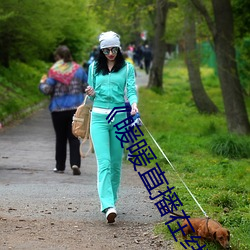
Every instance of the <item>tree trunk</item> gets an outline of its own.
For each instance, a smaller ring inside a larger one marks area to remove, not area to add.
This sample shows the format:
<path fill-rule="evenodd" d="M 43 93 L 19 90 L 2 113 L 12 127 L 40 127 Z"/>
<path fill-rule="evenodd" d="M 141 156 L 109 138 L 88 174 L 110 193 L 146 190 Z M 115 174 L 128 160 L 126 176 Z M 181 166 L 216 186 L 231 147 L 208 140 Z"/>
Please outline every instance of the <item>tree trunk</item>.
<path fill-rule="evenodd" d="M 150 88 L 152 87 L 156 87 L 162 89 L 163 87 L 163 79 L 162 81 L 163 73 L 163 69 L 165 57 L 166 49 L 166 44 L 164 40 L 165 29 L 166 25 L 166 20 L 168 9 L 168 0 L 157 0 L 156 6 L 155 27 L 155 35 L 153 45 L 153 59 L 152 66 L 150 71 L 148 87 Z"/>
<path fill-rule="evenodd" d="M 216 106 L 211 100 L 207 94 L 202 83 L 200 72 L 200 58 L 196 46 L 196 35 L 195 18 L 189 14 L 193 11 L 192 6 L 187 6 L 186 16 L 185 21 L 185 49 L 186 61 L 188 72 L 190 85 L 193 98 L 197 108 L 200 113 L 206 113 L 210 114 L 219 112 Z"/>
<path fill-rule="evenodd" d="M 230 4 L 230 0 L 212 0 L 213 8 L 215 19 L 215 26 L 216 32 L 214 36 L 214 42 L 217 61 L 218 67 L 218 73 L 221 85 L 222 92 L 226 116 L 227 120 L 228 128 L 230 132 L 234 132 L 238 134 L 246 134 L 250 133 L 250 126 L 249 122 L 242 89 L 239 79 L 237 68 L 235 50 L 234 46 L 233 27 L 233 20 L 232 9 Z"/>
<path fill-rule="evenodd" d="M 233 19 L 232 8 L 229 0 L 212 0 L 215 24 L 211 18 L 204 4 L 199 0 L 191 0 L 194 5 L 204 17 L 211 32 L 212 33 L 218 68 L 218 73 L 221 86 L 224 105 L 228 129 L 231 132 L 239 134 L 250 134 L 250 125 L 244 99 L 243 91 L 240 84 L 237 68 L 234 44 Z"/>

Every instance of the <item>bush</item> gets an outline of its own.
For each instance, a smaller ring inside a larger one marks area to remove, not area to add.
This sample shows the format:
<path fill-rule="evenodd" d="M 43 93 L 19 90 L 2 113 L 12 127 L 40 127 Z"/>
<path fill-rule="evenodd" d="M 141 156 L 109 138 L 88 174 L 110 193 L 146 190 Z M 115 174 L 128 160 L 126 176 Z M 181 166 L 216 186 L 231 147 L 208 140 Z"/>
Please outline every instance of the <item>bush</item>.
<path fill-rule="evenodd" d="M 211 199 L 210 203 L 215 206 L 222 207 L 220 208 L 225 208 L 234 209 L 237 205 L 235 199 L 231 193 L 227 192 L 222 192 L 218 194 L 215 194 Z"/>
<path fill-rule="evenodd" d="M 248 158 L 250 157 L 250 150 L 249 141 L 247 142 L 248 138 L 242 138 L 238 136 L 234 135 L 228 135 L 224 136 L 220 136 L 213 139 L 211 145 L 211 150 L 213 154 L 233 159 Z"/>
<path fill-rule="evenodd" d="M 39 103 L 46 98 L 38 89 L 38 85 L 42 74 L 46 73 L 48 68 L 48 64 L 38 61 L 33 62 L 31 66 L 17 61 L 12 61 L 9 68 L 0 67 L 0 122 L 6 124 L 9 116 L 18 118 L 23 111 L 32 107 Z"/>

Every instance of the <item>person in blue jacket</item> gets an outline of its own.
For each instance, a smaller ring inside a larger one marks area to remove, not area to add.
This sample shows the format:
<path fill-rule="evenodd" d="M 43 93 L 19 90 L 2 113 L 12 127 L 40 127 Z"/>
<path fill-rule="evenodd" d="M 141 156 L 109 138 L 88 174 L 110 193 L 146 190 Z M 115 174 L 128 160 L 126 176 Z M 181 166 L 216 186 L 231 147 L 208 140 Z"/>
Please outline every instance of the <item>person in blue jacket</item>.
<path fill-rule="evenodd" d="M 57 48 L 54 54 L 56 61 L 49 71 L 47 76 L 43 77 L 39 85 L 40 92 L 51 96 L 49 107 L 51 113 L 52 121 L 56 137 L 56 150 L 55 155 L 56 165 L 53 172 L 60 173 L 64 173 L 66 166 L 67 142 L 69 142 L 70 160 L 70 165 L 73 171 L 73 175 L 80 175 L 81 173 L 80 169 L 81 159 L 79 150 L 80 142 L 72 133 L 72 118 L 78 106 L 81 105 L 84 99 L 84 92 L 87 84 L 87 75 L 83 68 L 80 65 L 73 61 L 70 50 L 67 46 L 62 45 Z"/>
<path fill-rule="evenodd" d="M 99 37 L 100 47 L 100 52 L 98 58 L 90 65 L 88 73 L 88 82 L 89 86 L 86 88 L 86 92 L 93 101 L 93 106 L 91 118 L 90 132 L 94 147 L 97 163 L 98 170 L 97 177 L 97 185 L 101 206 L 101 210 L 106 216 L 108 223 L 114 223 L 117 215 L 116 207 L 115 207 L 118 197 L 118 190 L 120 185 L 122 160 L 123 150 L 118 139 L 116 137 L 116 128 L 112 126 L 126 118 L 126 112 L 117 113 L 114 119 L 111 123 L 107 122 L 106 118 L 110 111 L 115 107 L 120 107 L 125 105 L 124 94 L 126 89 L 127 98 L 131 106 L 131 115 L 138 113 L 137 103 L 138 99 L 136 90 L 134 65 L 126 63 L 121 52 L 120 41 L 120 36 L 113 31 L 103 32 Z"/>

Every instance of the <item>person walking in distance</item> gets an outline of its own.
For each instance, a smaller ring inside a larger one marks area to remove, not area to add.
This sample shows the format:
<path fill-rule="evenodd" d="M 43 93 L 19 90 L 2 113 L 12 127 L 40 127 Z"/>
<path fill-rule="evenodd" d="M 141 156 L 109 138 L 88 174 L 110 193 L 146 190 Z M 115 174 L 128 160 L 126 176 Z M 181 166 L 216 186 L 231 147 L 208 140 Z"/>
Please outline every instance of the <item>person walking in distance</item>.
<path fill-rule="evenodd" d="M 146 74 L 149 74 L 149 71 L 151 63 L 153 56 L 152 57 L 152 52 L 148 45 L 146 43 L 143 54 L 144 60 L 144 65 Z"/>
<path fill-rule="evenodd" d="M 73 61 L 70 50 L 67 46 L 59 46 L 56 50 L 54 55 L 56 61 L 49 71 L 47 76 L 42 79 L 39 85 L 39 88 L 42 93 L 51 96 L 49 107 L 51 113 L 52 121 L 56 137 L 55 155 L 56 165 L 53 171 L 56 173 L 64 173 L 66 166 L 67 142 L 69 142 L 69 149 L 70 165 L 73 171 L 73 175 L 80 175 L 81 173 L 80 169 L 81 159 L 79 150 L 80 142 L 72 133 L 72 118 L 77 108 L 84 101 L 84 91 L 86 87 L 87 79 L 87 74 L 80 65 Z"/>
<path fill-rule="evenodd" d="M 122 159 L 123 151 L 119 141 L 116 137 L 116 128 L 112 126 L 126 118 L 126 112 L 117 113 L 114 119 L 111 123 L 107 122 L 106 118 L 110 111 L 115 107 L 120 107 L 125 105 L 124 96 L 124 90 L 126 89 L 128 99 L 131 106 L 131 115 L 138 113 L 137 102 L 138 101 L 135 84 L 135 71 L 133 65 L 125 61 L 121 52 L 120 41 L 120 37 L 116 32 L 110 31 L 101 33 L 99 37 L 100 47 L 100 52 L 97 60 L 90 65 L 88 75 L 88 82 L 89 86 L 86 88 L 86 92 L 93 101 L 93 107 L 91 117 L 90 131 L 93 142 L 97 163 L 98 172 L 97 175 L 97 185 L 101 206 L 101 211 L 106 214 L 107 222 L 113 224 L 117 215 L 116 207 L 115 207 L 118 197 L 118 191 L 120 184 Z"/>

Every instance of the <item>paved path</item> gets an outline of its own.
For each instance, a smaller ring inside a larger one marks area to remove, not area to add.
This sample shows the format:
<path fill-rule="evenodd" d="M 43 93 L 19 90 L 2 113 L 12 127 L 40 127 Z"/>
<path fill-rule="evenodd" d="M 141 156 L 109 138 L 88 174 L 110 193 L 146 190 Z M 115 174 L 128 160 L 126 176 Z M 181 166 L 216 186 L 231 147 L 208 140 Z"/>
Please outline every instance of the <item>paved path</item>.
<path fill-rule="evenodd" d="M 136 71 L 136 80 L 138 87 L 143 87 L 147 86 L 148 82 L 148 77 L 149 79 L 148 75 L 145 74 L 144 71 L 137 68 Z"/>
<path fill-rule="evenodd" d="M 54 156 L 54 134 L 49 113 L 46 108 L 38 111 L 37 113 L 11 128 L 7 129 L 0 134 L 0 186 L 1 190 L 0 197 L 4 204 L 1 204 L 1 208 L 15 207 L 15 203 L 28 203 L 32 197 L 35 201 L 31 208 L 27 210 L 24 204 L 22 214 L 30 215 L 32 209 L 36 209 L 38 203 L 40 208 L 45 209 L 48 204 L 53 204 L 55 199 L 66 206 L 68 202 L 73 201 L 73 206 L 78 207 L 78 213 L 62 214 L 61 209 L 51 216 L 59 217 L 64 216 L 70 216 L 72 219 L 77 220 L 84 217 L 87 220 L 104 220 L 103 215 L 99 211 L 99 200 L 97 195 L 96 182 L 96 164 L 95 155 L 93 154 L 82 160 L 82 176 L 73 176 L 68 162 L 65 174 L 57 174 L 52 171 L 55 165 Z M 157 220 L 157 218 L 152 211 L 153 205 L 147 208 L 150 203 L 143 184 L 138 176 L 136 183 L 133 182 L 137 176 L 131 165 L 124 165 L 123 172 L 123 180 L 121 190 L 121 198 L 118 207 L 121 212 L 120 220 L 132 221 L 151 222 Z M 129 214 L 125 213 L 127 209 L 135 206 L 139 204 L 137 208 L 138 212 Z M 40 216 L 35 213 L 34 216 Z"/>
<path fill-rule="evenodd" d="M 82 176 L 73 176 L 68 162 L 65 174 L 62 175 L 51 172 L 55 165 L 54 156 L 55 139 L 50 116 L 48 109 L 45 107 L 29 117 L 11 127 L 0 130 L 0 185 L 1 189 L 0 198 L 4 193 L 13 195 L 10 200 L 6 195 L 5 206 L 9 207 L 15 201 L 25 202 L 25 198 L 29 199 L 33 194 L 37 200 L 44 201 L 44 199 L 52 199 L 48 201 L 53 203 L 54 195 L 58 194 L 58 198 L 65 198 L 70 195 L 75 197 L 80 208 L 84 211 L 89 210 L 85 219 L 94 219 L 89 217 L 89 213 L 93 212 L 93 216 L 99 219 L 103 219 L 101 214 L 95 212 L 99 210 L 99 203 L 96 188 L 96 162 L 94 153 L 82 160 Z M 123 174 L 126 178 L 123 182 L 121 192 L 122 199 L 126 199 L 126 208 L 131 201 L 130 206 L 139 201 L 144 203 L 145 195 L 136 198 L 135 200 L 127 198 L 134 194 L 145 193 L 145 189 L 140 179 L 131 187 L 130 176 L 138 175 L 132 170 L 132 166 L 125 165 Z M 128 216 L 127 220 L 135 220 L 134 216 L 140 216 L 137 219 L 145 221 L 154 221 L 153 214 L 146 218 L 140 218 L 142 206 L 138 206 L 139 212 Z M 142 72 L 138 72 L 138 85 L 142 86 L 148 77 Z M 81 204 L 79 197 L 87 197 L 92 209 L 89 209 L 89 204 Z M 121 210 L 125 209 L 125 202 L 120 202 Z M 77 218 L 80 213 L 75 213 L 72 218 Z M 57 216 L 62 216 L 58 212 Z M 84 185 L 83 189 L 80 185 Z M 121 215 L 121 218 L 125 216 Z"/>
<path fill-rule="evenodd" d="M 0 130 L 0 227 L 4 228 L 5 233 L 0 233 L 0 249 L 85 249 L 101 249 L 101 244 L 108 247 L 103 249 L 138 249 L 138 241 L 145 243 L 140 245 L 140 249 L 161 249 L 166 247 L 162 241 L 157 245 L 151 243 L 156 241 L 152 235 L 153 225 L 160 220 L 160 216 L 150 199 L 146 190 L 137 174 L 133 169 L 132 165 L 124 164 L 122 182 L 119 201 L 117 205 L 118 212 L 117 227 L 113 229 L 107 228 L 104 216 L 100 211 L 96 185 L 96 162 L 94 153 L 82 160 L 82 176 L 73 176 L 68 162 L 65 174 L 57 174 L 52 171 L 55 165 L 54 156 L 54 133 L 49 112 L 46 106 L 31 116 L 10 127 Z M 81 241 L 76 235 L 68 237 L 65 231 L 63 237 L 66 242 L 54 245 L 54 239 L 49 230 L 53 230 L 51 225 L 67 223 L 83 223 L 86 230 L 82 230 Z M 117 236 L 107 243 L 101 236 L 106 237 L 110 230 L 122 235 L 124 231 L 124 237 Z M 139 73 L 137 79 L 140 86 L 147 80 L 147 75 Z M 135 229 L 140 231 L 139 240 L 131 242 L 131 235 L 135 233 Z M 29 224 L 25 228 L 17 225 L 25 221 Z M 36 228 L 35 232 L 26 233 L 29 227 L 32 231 L 32 227 Z M 42 225 L 46 221 L 50 221 L 49 227 Z M 46 236 L 41 237 L 37 236 L 37 231 Z M 126 236 L 129 230 L 130 239 Z M 141 173 L 146 169 L 140 168 Z M 29 235 L 35 234 L 33 238 Z M 99 234 L 98 239 L 94 238 Z M 45 238 L 41 243 L 41 239 Z"/>

